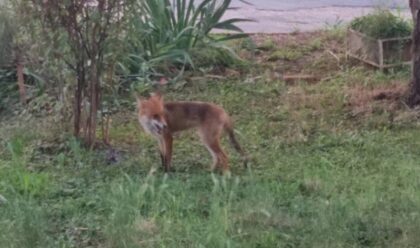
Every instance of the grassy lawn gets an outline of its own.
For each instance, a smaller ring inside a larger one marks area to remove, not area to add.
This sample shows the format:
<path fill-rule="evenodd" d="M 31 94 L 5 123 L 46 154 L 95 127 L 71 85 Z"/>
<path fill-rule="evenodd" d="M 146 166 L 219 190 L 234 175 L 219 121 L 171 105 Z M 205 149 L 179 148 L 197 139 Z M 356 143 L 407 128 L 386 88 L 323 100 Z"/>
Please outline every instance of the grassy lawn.
<path fill-rule="evenodd" d="M 256 37 L 258 53 L 248 52 L 249 41 L 238 44 L 239 53 L 255 63 L 236 69 L 229 69 L 213 78 L 210 71 L 167 89 L 165 99 L 211 101 L 222 105 L 234 118 L 239 141 L 252 158 L 249 170 L 242 168 L 240 158 L 224 139 L 224 144 L 230 156 L 231 177 L 206 171 L 211 163 L 211 157 L 193 132 L 184 133 L 175 139 L 174 162 L 176 172 L 166 175 L 161 171 L 156 142 L 142 131 L 137 122 L 133 103 L 114 115 L 110 134 L 113 146 L 118 152 L 118 163 L 109 163 L 107 149 L 87 151 L 75 140 L 63 132 L 50 114 L 39 117 L 23 115 L 1 117 L 0 136 L 0 193 L 8 201 L 0 204 L 0 247 L 286 247 L 418 247 L 420 240 L 420 136 L 418 114 L 406 108 L 400 97 L 410 77 L 407 69 L 383 73 L 343 60 L 343 37 L 337 32 L 272 37 Z M 281 74 L 306 74 L 317 76 L 316 82 L 284 82 Z"/>

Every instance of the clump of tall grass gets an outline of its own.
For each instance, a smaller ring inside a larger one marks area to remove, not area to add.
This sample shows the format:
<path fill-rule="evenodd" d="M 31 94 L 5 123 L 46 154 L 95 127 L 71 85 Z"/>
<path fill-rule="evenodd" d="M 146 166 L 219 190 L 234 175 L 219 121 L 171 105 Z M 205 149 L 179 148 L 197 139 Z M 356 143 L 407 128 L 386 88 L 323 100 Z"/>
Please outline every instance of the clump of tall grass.
<path fill-rule="evenodd" d="M 110 191 L 105 193 L 104 197 L 105 205 L 110 210 L 109 217 L 109 223 L 105 228 L 105 232 L 108 239 L 108 242 L 111 247 L 135 247 L 138 242 L 141 242 L 148 238 L 147 234 L 153 234 L 152 227 L 146 229 L 146 225 L 151 226 L 155 226 L 154 218 L 161 208 L 161 199 L 167 184 L 163 182 L 160 186 L 156 187 L 156 178 L 150 173 L 141 183 L 134 180 L 127 175 L 124 181 L 113 184 Z"/>
<path fill-rule="evenodd" d="M 11 139 L 6 145 L 9 152 L 10 159 L 4 161 L 0 166 L 0 192 L 8 192 L 13 195 L 18 195 L 29 198 L 39 196 L 47 192 L 50 181 L 47 173 L 28 171 L 28 164 L 33 152 L 33 147 L 27 144 L 24 138 L 18 136 Z"/>
<path fill-rule="evenodd" d="M 36 199 L 47 192 L 49 183 L 49 179 L 48 174 L 42 173 L 30 172 L 27 168 L 32 152 L 25 137 L 21 136 L 15 136 L 6 143 L 9 157 L 4 156 L 6 160 L 0 162 L 0 193 L 4 194 L 4 199 L 0 205 L 0 224 L 1 228 L 0 237 L 0 247 L 20 247 L 24 248 L 28 247 L 46 247 L 49 242 L 47 233 L 48 225 L 48 219 L 45 210 Z"/>
<path fill-rule="evenodd" d="M 16 196 L 0 206 L 0 224 L 1 228 L 0 237 L 0 246 L 5 248 L 12 247 L 30 248 L 39 247 L 51 247 L 50 241 L 48 237 L 48 230 L 49 224 L 45 209 L 42 208 L 34 199 Z"/>
<path fill-rule="evenodd" d="M 232 241 L 230 235 L 233 224 L 232 212 L 234 208 L 233 203 L 236 199 L 236 195 L 238 191 L 239 179 L 231 179 L 223 177 L 213 176 L 211 181 L 206 177 L 209 191 L 199 196 L 187 189 L 185 184 L 181 184 L 165 176 L 161 178 L 155 176 L 153 171 L 144 179 L 135 179 L 126 175 L 125 180 L 116 182 L 111 185 L 111 190 L 105 191 L 101 198 L 105 200 L 103 205 L 109 215 L 104 231 L 107 242 L 111 247 L 157 247 L 162 246 L 177 247 L 183 244 L 202 244 L 206 247 L 223 247 Z"/>

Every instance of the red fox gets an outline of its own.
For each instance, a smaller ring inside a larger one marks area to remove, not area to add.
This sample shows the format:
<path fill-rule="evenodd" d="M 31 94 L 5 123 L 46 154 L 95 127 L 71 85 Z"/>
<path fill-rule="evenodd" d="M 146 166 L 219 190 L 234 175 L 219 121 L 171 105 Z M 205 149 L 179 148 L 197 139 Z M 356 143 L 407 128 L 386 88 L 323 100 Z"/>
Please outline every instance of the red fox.
<path fill-rule="evenodd" d="M 233 146 L 241 155 L 244 161 L 244 166 L 247 167 L 247 157 L 236 139 L 234 134 L 232 120 L 223 108 L 212 103 L 190 101 L 168 102 L 164 102 L 162 95 L 158 93 L 153 93 L 149 99 L 143 99 L 137 98 L 138 116 L 138 120 L 145 131 L 153 136 L 158 140 L 162 164 L 166 173 L 171 169 L 173 134 L 187 129 L 196 128 L 202 141 L 211 154 L 213 161 L 211 169 L 221 168 L 224 172 L 229 170 L 227 155 L 220 146 L 220 139 L 223 131 L 226 131 Z"/>

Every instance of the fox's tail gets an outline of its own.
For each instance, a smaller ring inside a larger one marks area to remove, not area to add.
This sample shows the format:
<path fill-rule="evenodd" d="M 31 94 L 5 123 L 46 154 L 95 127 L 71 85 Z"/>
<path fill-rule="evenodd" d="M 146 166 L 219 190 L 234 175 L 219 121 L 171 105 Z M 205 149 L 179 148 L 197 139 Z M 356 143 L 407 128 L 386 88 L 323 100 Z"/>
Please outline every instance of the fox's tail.
<path fill-rule="evenodd" d="M 230 142 L 234 148 L 241 156 L 243 160 L 244 166 L 246 168 L 248 167 L 248 163 L 249 159 L 247 155 L 242 148 L 236 138 L 234 132 L 233 125 L 231 121 L 230 121 L 225 125 L 225 129 L 229 137 Z"/>

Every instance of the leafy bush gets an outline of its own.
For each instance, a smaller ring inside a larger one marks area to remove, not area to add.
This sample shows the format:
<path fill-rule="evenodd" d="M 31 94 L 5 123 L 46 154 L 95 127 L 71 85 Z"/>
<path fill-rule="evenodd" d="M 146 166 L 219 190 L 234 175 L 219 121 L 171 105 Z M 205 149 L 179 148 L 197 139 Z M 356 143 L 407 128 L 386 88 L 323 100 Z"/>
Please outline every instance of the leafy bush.
<path fill-rule="evenodd" d="M 376 39 L 380 39 L 400 37 L 405 37 L 411 35 L 412 27 L 409 22 L 408 22 L 401 17 L 395 15 L 388 10 L 379 9 L 371 14 L 357 18 L 356 18 L 351 22 L 350 27 L 355 30 L 365 34 L 371 37 Z"/>
<path fill-rule="evenodd" d="M 14 27 L 13 22 L 12 15 L 5 5 L 0 2 L 0 68 L 5 66 L 9 66 L 13 61 L 12 57 L 13 45 L 13 41 L 15 33 L 16 28 Z"/>
<path fill-rule="evenodd" d="M 17 93 L 17 88 L 15 75 L 15 71 L 11 69 L 11 65 L 13 61 L 13 41 L 15 33 L 15 29 L 13 25 L 12 15 L 5 5 L 0 1 L 0 113 L 10 98 L 9 98 L 13 93 Z"/>

